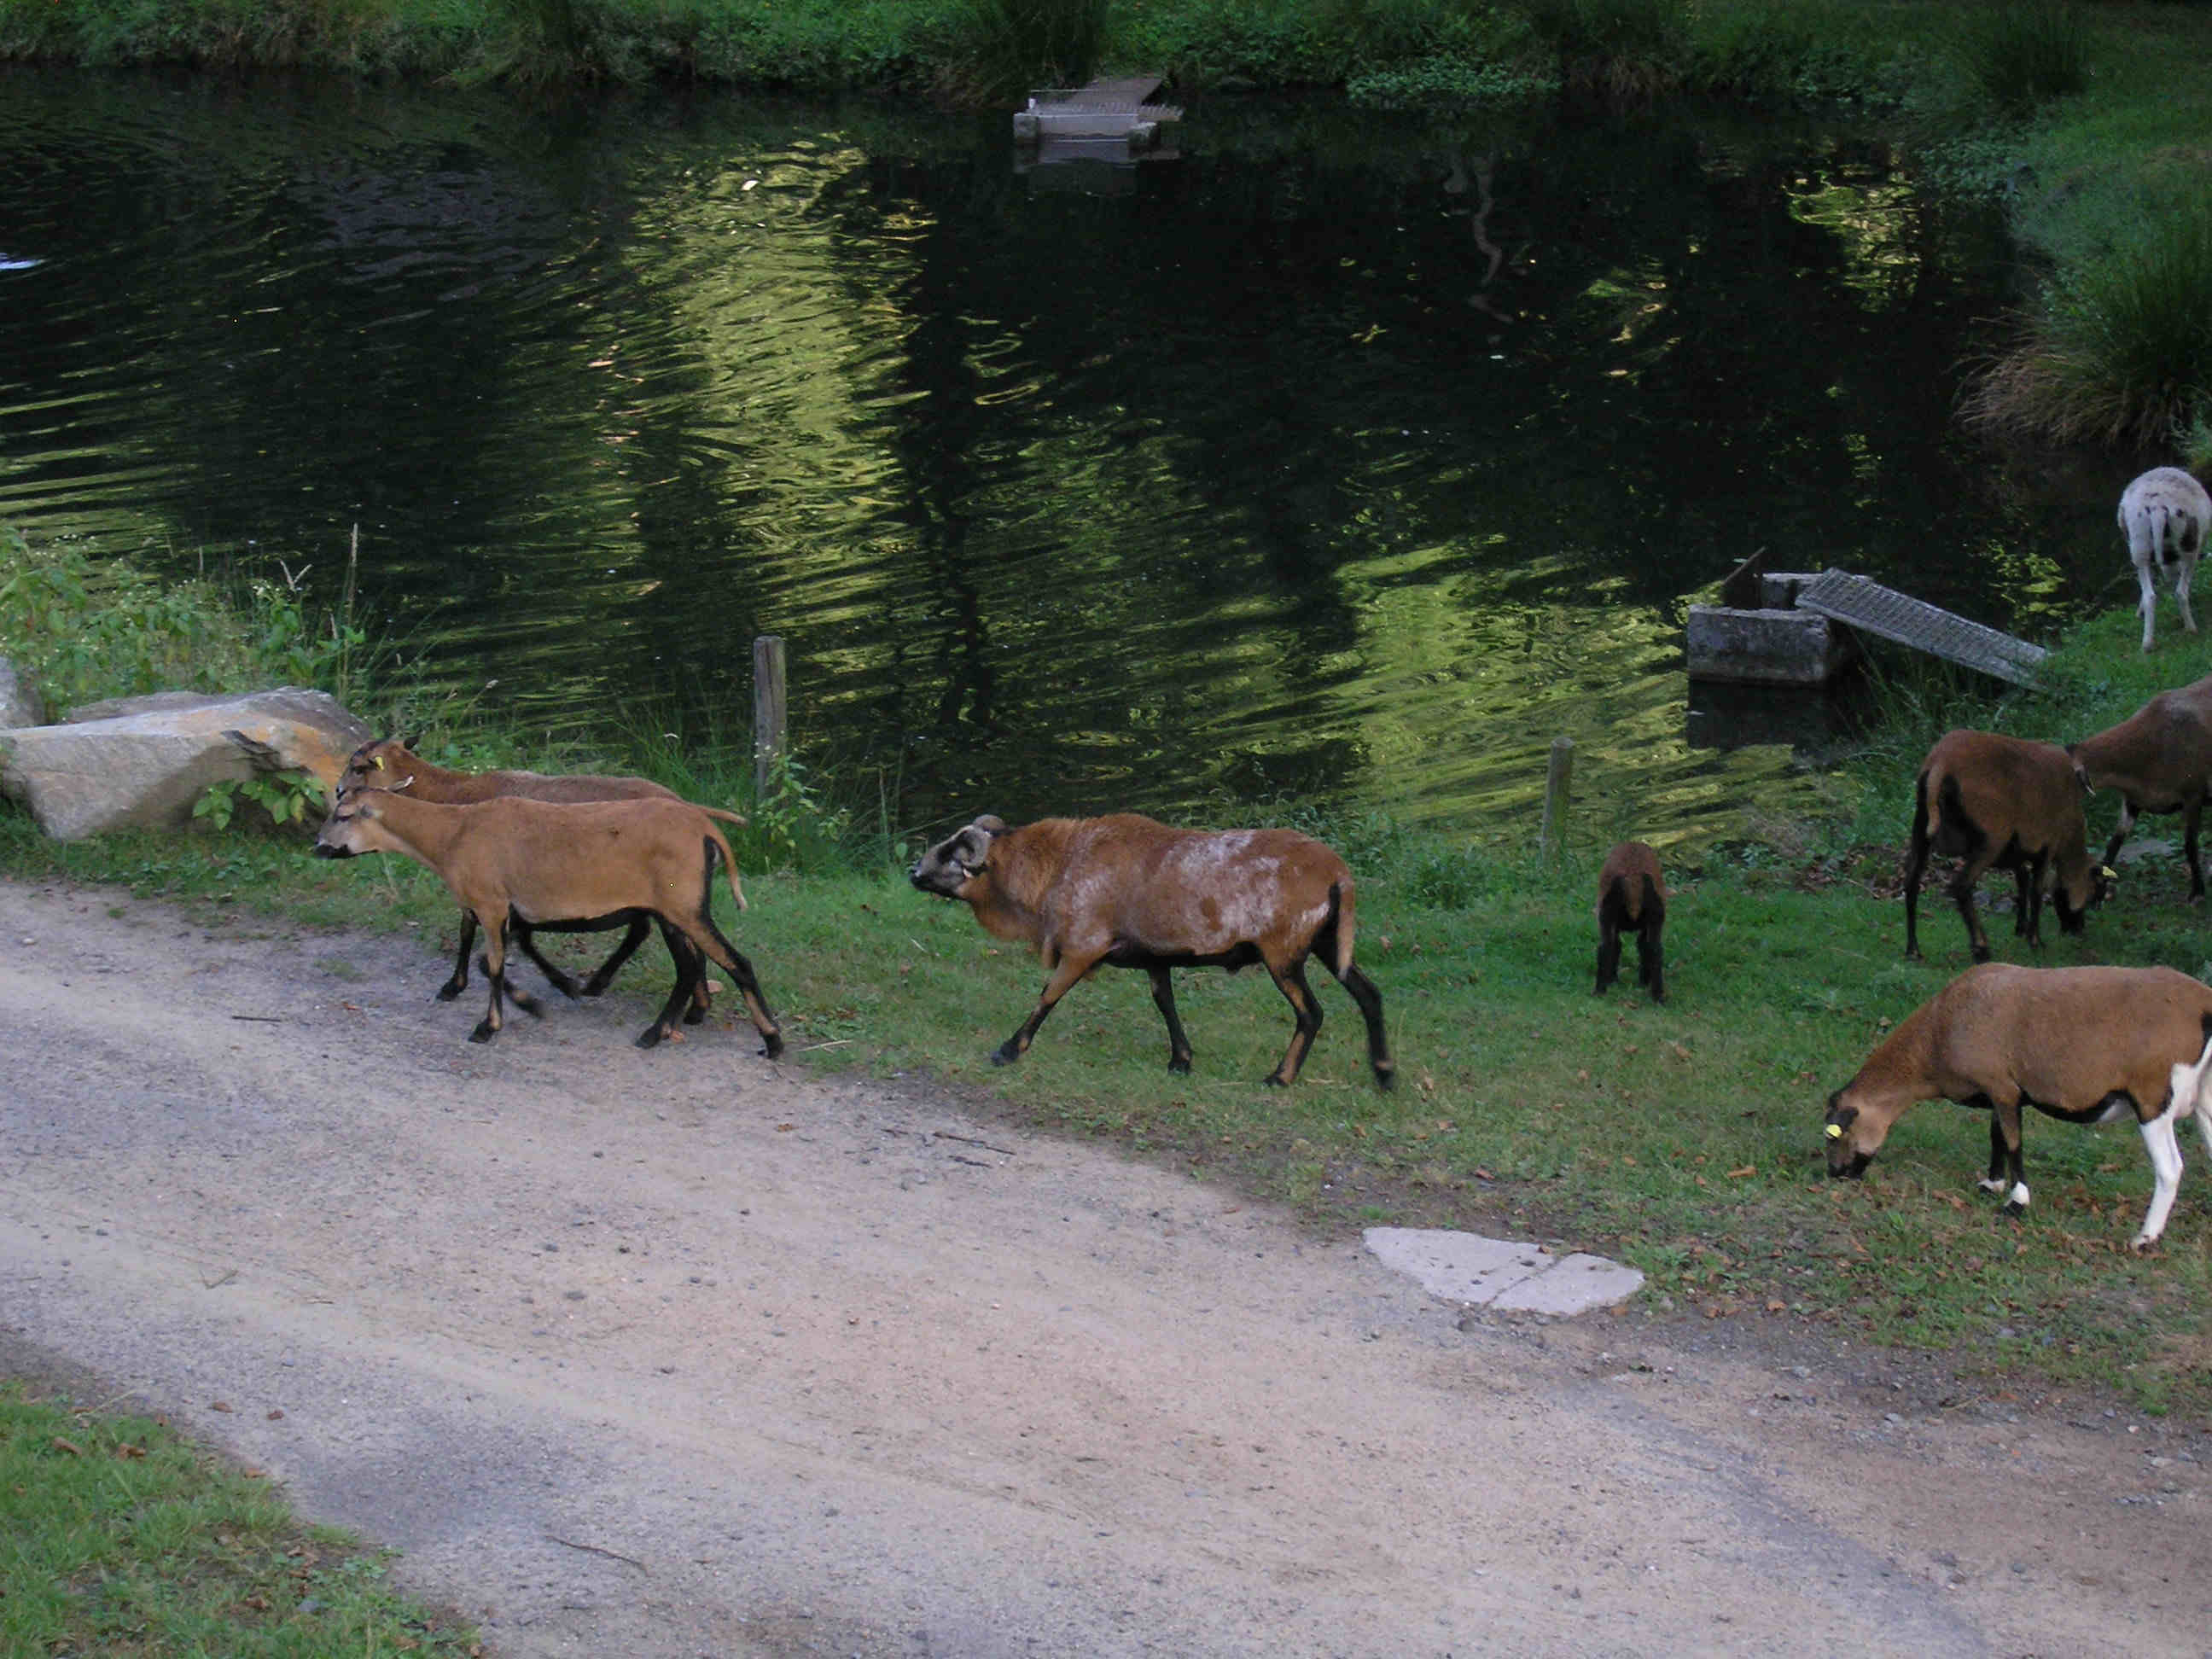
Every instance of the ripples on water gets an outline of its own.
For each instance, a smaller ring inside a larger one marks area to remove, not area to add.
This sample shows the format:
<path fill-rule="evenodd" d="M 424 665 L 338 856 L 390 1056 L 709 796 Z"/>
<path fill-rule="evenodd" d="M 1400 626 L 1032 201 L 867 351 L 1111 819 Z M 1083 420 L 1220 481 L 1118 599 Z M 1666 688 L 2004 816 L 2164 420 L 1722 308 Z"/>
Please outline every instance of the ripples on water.
<path fill-rule="evenodd" d="M 1972 320 L 1999 310 L 2004 254 L 1981 225 L 1937 212 L 1870 139 L 1844 131 L 1549 126 L 1447 135 L 1237 106 L 1193 114 L 1182 161 L 1143 170 L 1126 194 L 1086 194 L 1016 173 L 1003 123 L 745 100 L 639 100 L 546 114 L 489 96 L 13 71 L 0 76 L 0 518 L 175 568 L 282 556 L 333 593 L 349 526 L 362 527 L 362 595 L 437 684 L 532 729 L 606 736 L 641 725 L 745 730 L 753 635 L 787 636 L 798 749 L 846 777 L 881 774 L 902 824 L 1135 805 L 1224 823 L 1263 817 L 1285 798 L 1375 807 L 1484 836 L 1525 834 L 1553 736 L 1577 738 L 1577 836 L 1718 834 L 1748 802 L 1790 792 L 1788 750 L 1695 748 L 1680 658 L 1681 605 L 1753 547 L 1869 571 L 1986 620 L 2041 633 L 2110 575 L 2104 480 L 2021 483 L 1960 442 L 1947 416 Z"/>

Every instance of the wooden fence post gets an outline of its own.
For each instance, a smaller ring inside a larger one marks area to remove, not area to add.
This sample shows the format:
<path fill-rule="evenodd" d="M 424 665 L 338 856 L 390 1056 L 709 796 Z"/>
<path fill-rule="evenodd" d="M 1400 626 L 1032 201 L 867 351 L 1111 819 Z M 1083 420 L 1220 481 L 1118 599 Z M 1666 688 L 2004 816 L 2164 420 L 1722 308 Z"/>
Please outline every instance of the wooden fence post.
<path fill-rule="evenodd" d="M 1540 836 L 1540 852 L 1546 859 L 1556 854 L 1564 838 L 1575 744 L 1571 738 L 1562 735 L 1553 741 L 1550 749 Z"/>
<path fill-rule="evenodd" d="M 784 753 L 786 739 L 786 670 L 784 642 L 781 636 L 760 635 L 753 642 L 754 692 L 754 737 L 757 797 L 764 799 L 769 793 L 777 761 Z"/>

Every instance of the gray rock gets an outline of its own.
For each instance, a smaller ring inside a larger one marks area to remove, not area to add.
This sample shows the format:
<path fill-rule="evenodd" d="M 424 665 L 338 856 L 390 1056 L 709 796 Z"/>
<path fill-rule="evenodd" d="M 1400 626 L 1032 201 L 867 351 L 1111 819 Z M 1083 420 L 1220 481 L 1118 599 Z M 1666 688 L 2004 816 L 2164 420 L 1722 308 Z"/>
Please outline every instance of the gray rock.
<path fill-rule="evenodd" d="M 234 696 L 167 693 L 84 706 L 64 723 L 0 730 L 0 790 L 27 805 L 46 835 L 68 841 L 129 827 L 176 828 L 189 823 L 192 805 L 211 783 L 244 780 L 258 773 L 302 769 L 331 787 L 352 750 L 372 735 L 369 726 L 326 694 L 296 687 Z"/>
<path fill-rule="evenodd" d="M 0 656 L 0 729 L 44 724 L 46 717 L 43 704 L 36 690 L 8 659 Z"/>

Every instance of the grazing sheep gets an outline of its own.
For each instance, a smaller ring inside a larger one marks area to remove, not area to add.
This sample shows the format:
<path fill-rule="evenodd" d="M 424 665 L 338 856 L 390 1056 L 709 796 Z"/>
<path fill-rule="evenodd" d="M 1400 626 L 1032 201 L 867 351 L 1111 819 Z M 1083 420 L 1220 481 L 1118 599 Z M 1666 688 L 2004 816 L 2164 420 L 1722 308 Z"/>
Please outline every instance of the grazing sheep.
<path fill-rule="evenodd" d="M 1967 970 L 1905 1020 L 1827 1103 L 1824 1131 L 1830 1176 L 1859 1179 L 1899 1116 L 1918 1100 L 1941 1097 L 1992 1113 L 1989 1170 L 1982 1188 L 2007 1194 L 2006 1213 L 2019 1215 L 2031 1201 L 2022 1170 L 2022 1106 L 2081 1125 L 2135 1119 L 2154 1169 L 2154 1191 L 2133 1248 L 2146 1249 L 2163 1232 L 2183 1169 L 2175 1126 L 2192 1112 L 2208 1146 L 2212 1146 L 2212 988 L 2172 969 L 2080 968 L 2043 969 L 1989 963 Z"/>
<path fill-rule="evenodd" d="M 503 795 L 568 803 L 633 799 L 681 799 L 662 785 L 642 777 L 544 774 L 514 769 L 467 773 L 433 765 L 395 738 L 362 743 L 349 757 L 340 775 L 335 799 L 359 788 L 380 788 L 444 805 L 473 804 Z M 571 998 L 599 996 L 646 937 L 651 920 L 644 915 L 627 914 L 544 925 L 541 930 L 511 916 L 508 927 L 516 946 L 537 965 L 556 990 Z M 542 956 L 533 942 L 534 932 L 579 933 L 608 931 L 626 926 L 628 933 L 610 957 L 582 985 Z M 441 1000 L 453 1000 L 465 988 L 477 922 L 471 914 L 463 911 L 454 971 L 435 994 Z M 686 1022 L 696 1024 L 707 1014 L 712 1001 L 702 963 L 692 988 L 693 1002 Z M 710 817 L 742 826 L 745 819 L 723 809 L 701 806 Z M 509 995 L 528 1012 L 538 1013 L 537 1003 L 509 987 Z"/>
<path fill-rule="evenodd" d="M 2103 862 L 2111 865 L 2141 812 L 2179 812 L 2183 817 L 2185 853 L 2191 870 L 2192 902 L 2205 896 L 2206 886 L 2199 847 L 2199 823 L 2208 794 L 2212 793 L 2212 676 L 2189 685 L 2158 693 L 2125 721 L 2067 747 L 2087 787 L 2118 789 L 2124 800 L 2117 827 L 2103 853 Z"/>
<path fill-rule="evenodd" d="M 1920 885 L 1930 851 L 1963 860 L 1949 890 L 1966 925 L 1973 961 L 1986 962 L 1991 952 L 1974 907 L 1975 884 L 1990 867 L 2013 871 L 2016 878 L 2015 933 L 2039 949 L 2041 907 L 2047 884 L 2063 932 L 2081 933 L 2088 909 L 2108 896 L 2114 877 L 2088 856 L 2081 781 L 2068 753 L 2057 745 L 1970 730 L 1954 730 L 1934 744 L 1918 773 L 1905 884 L 1907 957 L 1917 957 L 1917 914 Z"/>
<path fill-rule="evenodd" d="M 1031 1016 L 992 1056 L 1000 1066 L 1018 1060 L 1059 999 L 1101 964 L 1145 969 L 1170 1036 L 1170 1071 L 1188 1073 L 1193 1055 L 1176 1008 L 1170 969 L 1177 966 L 1264 966 L 1294 1011 L 1296 1026 L 1286 1054 L 1267 1083 L 1293 1084 L 1323 1018 L 1303 968 L 1315 952 L 1353 998 L 1366 1022 L 1370 1065 L 1378 1085 L 1389 1088 L 1395 1071 L 1385 1039 L 1379 991 L 1353 963 L 1354 907 L 1352 875 L 1335 853 L 1321 842 L 1285 829 L 1212 832 L 1173 829 L 1133 813 L 1092 818 L 1050 818 L 1013 829 L 985 815 L 922 854 L 908 872 L 915 887 L 969 904 L 987 933 L 1036 947 L 1049 976 Z"/>
<path fill-rule="evenodd" d="M 1665 1002 L 1662 940 L 1667 897 L 1660 865 L 1654 849 L 1642 842 L 1623 842 L 1611 849 L 1599 875 L 1596 914 L 1600 935 L 1595 993 L 1602 994 L 1616 981 L 1621 952 L 1621 933 L 1629 928 L 1636 933 L 1638 957 L 1638 981 L 1656 1004 Z"/>
<path fill-rule="evenodd" d="M 397 851 L 431 868 L 486 932 L 489 1007 L 471 1040 L 489 1042 L 503 1025 L 505 936 L 510 914 L 534 926 L 642 912 L 670 929 L 678 981 L 659 1018 L 637 1041 L 648 1048 L 668 1036 L 699 972 L 697 953 L 712 959 L 732 975 L 769 1058 L 781 1054 L 783 1042 L 749 962 L 722 934 L 712 917 L 713 878 L 719 857 L 733 897 L 743 902 L 732 850 L 707 811 L 681 801 L 646 798 L 610 802 L 564 804 L 503 796 L 470 805 L 449 806 L 373 788 L 344 793 L 318 834 L 315 852 L 328 858 Z"/>
<path fill-rule="evenodd" d="M 2212 498 L 2193 476 L 2179 467 L 2159 467 L 2141 474 L 2126 486 L 2118 505 L 2118 518 L 2141 589 L 2139 609 L 2143 623 L 2142 649 L 2147 653 L 2153 647 L 2154 613 L 2154 569 L 2172 566 L 2175 592 L 2185 628 L 2197 632 L 2189 599 L 2191 573 L 2202 553 L 2208 528 L 2212 526 Z"/>

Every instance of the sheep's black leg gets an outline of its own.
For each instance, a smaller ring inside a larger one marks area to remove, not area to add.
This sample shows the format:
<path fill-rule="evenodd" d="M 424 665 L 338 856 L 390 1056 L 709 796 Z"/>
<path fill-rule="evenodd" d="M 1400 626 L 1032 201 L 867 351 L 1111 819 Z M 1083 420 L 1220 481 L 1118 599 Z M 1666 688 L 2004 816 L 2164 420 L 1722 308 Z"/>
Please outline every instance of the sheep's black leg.
<path fill-rule="evenodd" d="M 2199 847 L 2199 825 L 2204 801 L 2201 796 L 2185 805 L 2184 811 L 2185 851 L 2190 866 L 2191 880 L 2191 902 L 2200 902 L 2207 893 Z M 2109 854 L 2105 862 L 2109 865 L 2112 861 Z"/>
<path fill-rule="evenodd" d="M 437 991 L 436 996 L 439 1000 L 453 1000 L 467 987 L 469 959 L 477 929 L 476 919 L 472 911 L 464 908 L 459 926 L 459 944 L 455 967 L 451 976 Z"/>
<path fill-rule="evenodd" d="M 489 987 L 488 1012 L 484 1018 L 471 1033 L 471 1042 L 488 1042 L 503 1028 L 501 999 L 504 984 L 505 950 L 505 915 L 495 917 L 477 916 L 486 935 L 485 970 Z"/>
<path fill-rule="evenodd" d="M 1609 890 L 1600 909 L 1599 927 L 1600 932 L 1594 994 L 1601 994 L 1616 981 L 1622 948 L 1617 902 Z"/>
<path fill-rule="evenodd" d="M 1991 950 L 1978 920 L 1974 903 L 1975 889 L 1981 870 L 1969 861 L 1951 884 L 1951 895 L 1965 922 L 1969 939 L 1972 958 L 1976 963 L 1990 960 Z"/>
<path fill-rule="evenodd" d="M 1303 960 L 1291 963 L 1286 969 L 1278 971 L 1272 963 L 1267 964 L 1271 976 L 1293 1008 L 1296 1024 L 1288 1049 L 1277 1069 L 1263 1080 L 1271 1086 L 1287 1086 L 1294 1083 L 1323 1020 L 1321 1007 L 1304 976 Z"/>
<path fill-rule="evenodd" d="M 1336 975 L 1360 1010 L 1367 1029 L 1370 1063 L 1378 1086 L 1388 1091 L 1395 1082 L 1395 1062 L 1389 1053 L 1384 1030 L 1381 995 L 1373 982 L 1354 965 L 1347 965 L 1344 972 Z"/>
<path fill-rule="evenodd" d="M 506 981 L 501 975 L 503 994 L 519 1009 L 535 1018 L 543 1018 L 543 1006 L 535 996 L 514 986 L 511 981 Z M 488 976 L 492 971 L 487 957 L 479 955 L 478 966 Z"/>
<path fill-rule="evenodd" d="M 763 1039 L 763 1055 L 774 1060 L 782 1053 L 785 1043 L 749 960 L 721 933 L 713 917 L 714 882 L 721 855 L 714 840 L 702 839 L 702 879 L 694 919 L 688 921 L 674 917 L 662 918 L 676 925 L 703 955 L 731 972 L 751 1021 Z M 703 1001 L 705 994 L 703 968 L 696 972 L 695 997 Z"/>
<path fill-rule="evenodd" d="M 1653 1003 L 1664 1003 L 1665 998 L 1662 942 L 1662 914 L 1653 908 L 1651 897 L 1647 894 L 1645 914 L 1638 932 L 1639 981 L 1646 989 Z"/>
<path fill-rule="evenodd" d="M 624 939 L 600 967 L 591 975 L 582 988 L 581 994 L 591 998 L 602 994 L 623 964 L 645 940 L 653 919 L 647 913 L 639 912 L 633 915 Z"/>
<path fill-rule="evenodd" d="M 2021 1103 L 2016 1099 L 2008 1104 L 1992 1103 L 1991 1146 L 1989 1176 L 1980 1184 L 1985 1191 L 2007 1193 L 2003 1212 L 2016 1216 L 2024 1212 L 2029 1202 L 2029 1192 L 2024 1180 Z"/>
<path fill-rule="evenodd" d="M 1177 1013 L 1170 970 L 1164 967 L 1152 967 L 1148 970 L 1155 1003 L 1165 1021 L 1171 1048 L 1167 1068 L 1172 1073 L 1187 1074 L 1191 1069 L 1193 1053 Z"/>
<path fill-rule="evenodd" d="M 1906 928 L 1905 952 L 1908 958 L 1917 958 L 1921 955 L 1917 940 L 1917 916 L 1918 896 L 1929 855 L 1926 778 L 1923 773 L 1916 781 L 1915 803 L 1904 883 Z"/>
<path fill-rule="evenodd" d="M 664 919 L 659 919 L 663 939 L 686 981 L 690 1001 L 682 1018 L 684 1024 L 696 1025 L 702 1022 L 711 1009 L 711 994 L 707 986 L 706 959 L 681 932 Z"/>
<path fill-rule="evenodd" d="M 2033 861 L 2024 860 L 2014 866 L 2015 894 L 2014 930 L 2015 936 L 2033 936 L 2033 927 L 2031 912 L 2037 884 L 2033 873 L 2038 867 Z"/>
<path fill-rule="evenodd" d="M 535 929 L 511 908 L 507 925 L 514 947 L 534 963 L 553 988 L 565 997 L 574 1000 L 578 996 L 578 988 L 573 978 L 544 956 L 536 946 L 534 940 Z M 507 991 L 510 996 L 517 996 L 511 981 Z M 557 927 L 547 931 L 562 931 Z"/>
<path fill-rule="evenodd" d="M 2112 865 L 2121 847 L 2130 836 L 2140 811 L 2133 798 L 2124 797 L 2115 830 L 2108 842 L 2100 862 L 2107 866 Z M 2193 881 L 2192 894 L 2201 894 L 2203 888 L 2201 873 L 2197 868 L 2197 862 L 2192 848 L 2191 854 Z"/>
<path fill-rule="evenodd" d="M 1077 957 L 1063 955 L 1041 994 L 1038 1003 L 1024 1023 L 992 1054 L 993 1064 L 1001 1066 L 1013 1063 L 1024 1054 L 1056 1003 L 1097 963 L 1097 956 Z"/>
<path fill-rule="evenodd" d="M 636 1047 L 649 1048 L 673 1035 L 679 1013 L 689 1004 L 695 1003 L 698 984 L 703 977 L 703 958 L 695 945 L 678 931 L 663 921 L 662 930 L 676 972 L 674 985 L 659 1016 L 636 1039 Z M 684 1017 L 692 1024 L 701 1018 L 696 1006 Z"/>

